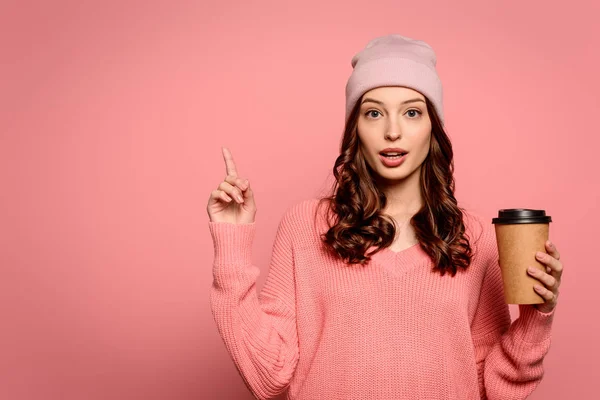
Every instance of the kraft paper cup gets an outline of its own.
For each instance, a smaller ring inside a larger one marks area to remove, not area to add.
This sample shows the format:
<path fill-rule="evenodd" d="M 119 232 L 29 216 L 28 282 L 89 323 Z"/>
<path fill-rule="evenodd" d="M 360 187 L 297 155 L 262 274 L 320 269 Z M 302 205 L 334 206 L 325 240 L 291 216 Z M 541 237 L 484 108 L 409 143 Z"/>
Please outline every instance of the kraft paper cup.
<path fill-rule="evenodd" d="M 546 215 L 545 210 L 521 209 L 500 209 L 497 218 L 492 219 L 495 229 L 499 256 L 499 260 L 504 287 L 505 299 L 507 304 L 540 304 L 545 302 L 544 298 L 533 289 L 535 284 L 544 285 L 540 281 L 527 274 L 527 267 L 532 266 L 546 272 L 546 266 L 538 261 L 535 256 L 537 251 L 546 252 L 545 243 L 549 237 L 549 223 L 552 222 L 551 217 Z"/>

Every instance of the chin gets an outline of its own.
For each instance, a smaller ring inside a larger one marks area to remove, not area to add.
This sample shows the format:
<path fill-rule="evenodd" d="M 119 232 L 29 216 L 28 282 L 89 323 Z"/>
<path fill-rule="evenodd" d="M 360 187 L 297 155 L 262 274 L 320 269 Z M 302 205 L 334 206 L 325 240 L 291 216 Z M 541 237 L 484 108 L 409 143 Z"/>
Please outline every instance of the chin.
<path fill-rule="evenodd" d="M 402 164 L 400 167 L 388 169 L 385 166 L 383 171 L 379 171 L 381 176 L 386 179 L 391 180 L 400 180 L 405 179 L 414 174 L 419 173 L 418 169 L 412 169 L 408 166 Z"/>
<path fill-rule="evenodd" d="M 405 171 L 395 170 L 385 170 L 379 173 L 379 175 L 384 179 L 392 181 L 402 180 L 411 174 L 407 174 Z"/>

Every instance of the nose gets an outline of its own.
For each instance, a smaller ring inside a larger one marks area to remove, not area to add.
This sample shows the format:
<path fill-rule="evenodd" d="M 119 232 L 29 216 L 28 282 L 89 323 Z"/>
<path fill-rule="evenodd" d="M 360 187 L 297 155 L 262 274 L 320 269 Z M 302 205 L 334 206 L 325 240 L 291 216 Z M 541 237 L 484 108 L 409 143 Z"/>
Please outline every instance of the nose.
<path fill-rule="evenodd" d="M 395 132 L 400 132 L 397 130 L 393 130 L 393 132 L 389 130 L 388 130 L 385 136 L 387 137 L 385 138 L 391 141 L 397 140 L 400 136 L 400 134 Z"/>
<path fill-rule="evenodd" d="M 385 134 L 386 139 L 393 141 L 399 139 L 397 138 L 401 137 L 400 131 L 400 127 L 393 124 L 391 124 L 386 131 L 386 136 Z"/>
<path fill-rule="evenodd" d="M 387 128 L 385 138 L 391 141 L 397 140 L 401 135 L 400 130 L 401 132 L 400 126 L 399 119 L 398 121 L 395 117 L 391 117 Z"/>

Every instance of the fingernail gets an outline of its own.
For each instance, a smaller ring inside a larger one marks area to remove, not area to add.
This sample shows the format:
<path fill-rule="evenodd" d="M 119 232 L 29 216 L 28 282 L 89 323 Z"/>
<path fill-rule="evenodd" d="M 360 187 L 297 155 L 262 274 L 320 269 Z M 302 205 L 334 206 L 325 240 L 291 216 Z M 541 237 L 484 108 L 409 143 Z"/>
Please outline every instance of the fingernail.
<path fill-rule="evenodd" d="M 540 259 L 544 259 L 542 258 L 546 255 L 545 254 L 540 252 L 536 252 L 536 257 Z"/>
<path fill-rule="evenodd" d="M 532 267 L 528 267 L 528 271 L 531 273 L 532 273 L 536 270 Z"/>
<path fill-rule="evenodd" d="M 553 245 L 548 239 L 547 243 L 549 247 L 552 247 Z"/>

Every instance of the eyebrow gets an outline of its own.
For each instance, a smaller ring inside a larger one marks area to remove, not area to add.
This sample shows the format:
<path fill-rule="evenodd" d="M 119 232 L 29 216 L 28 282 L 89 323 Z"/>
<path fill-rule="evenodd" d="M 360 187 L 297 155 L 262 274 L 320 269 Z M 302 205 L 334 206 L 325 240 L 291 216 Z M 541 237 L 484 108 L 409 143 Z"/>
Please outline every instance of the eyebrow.
<path fill-rule="evenodd" d="M 380 101 L 370 98 L 366 98 L 362 101 L 361 105 L 367 102 L 371 102 L 376 103 L 380 105 L 384 106 L 384 103 Z M 425 103 L 426 102 L 422 99 L 418 98 L 414 98 L 414 99 L 407 100 L 401 103 L 401 105 L 402 105 L 415 102 L 421 102 Z"/>

